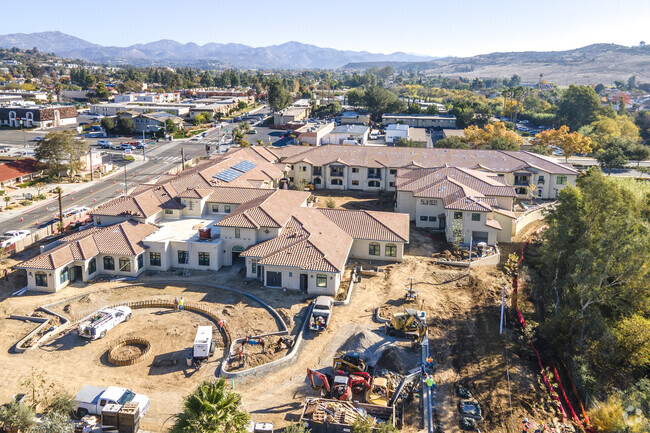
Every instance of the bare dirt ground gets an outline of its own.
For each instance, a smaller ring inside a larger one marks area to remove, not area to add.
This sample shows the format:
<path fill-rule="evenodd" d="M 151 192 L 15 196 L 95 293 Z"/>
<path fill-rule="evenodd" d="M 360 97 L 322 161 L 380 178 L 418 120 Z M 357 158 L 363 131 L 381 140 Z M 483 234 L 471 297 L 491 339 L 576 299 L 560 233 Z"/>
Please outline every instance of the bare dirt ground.
<path fill-rule="evenodd" d="M 434 265 L 432 255 L 446 248 L 437 235 L 414 229 L 403 263 L 386 265 L 384 273 L 355 284 L 350 305 L 335 308 L 330 328 L 321 334 L 308 332 L 295 362 L 255 377 L 235 379 L 231 382 L 243 398 L 244 407 L 256 421 L 270 421 L 280 428 L 299 418 L 305 397 L 318 395 L 306 382 L 306 368 L 323 370 L 331 367 L 332 358 L 351 335 L 361 331 L 374 336 L 373 350 L 392 345 L 404 353 L 409 367 L 417 366 L 417 354 L 409 349 L 410 343 L 385 337 L 380 325 L 372 321 L 373 308 L 384 306 L 397 310 L 407 307 L 424 309 L 429 319 L 430 346 L 436 365 L 436 401 L 437 417 L 444 432 L 459 432 L 455 386 L 459 383 L 467 387 L 483 406 L 485 419 L 480 426 L 482 432 L 517 432 L 523 417 L 547 421 L 553 419 L 529 354 L 513 329 L 512 318 L 507 317 L 505 335 L 499 336 L 501 286 L 509 282 L 498 267 L 473 268 L 471 278 L 465 269 Z M 35 325 L 6 319 L 11 314 L 27 314 L 37 306 L 89 292 L 82 302 L 60 304 L 57 308 L 66 313 L 80 314 L 114 301 L 184 296 L 186 301 L 204 302 L 223 314 L 236 338 L 261 332 L 275 325 L 270 317 L 265 319 L 260 308 L 237 295 L 194 285 L 187 281 L 155 286 L 141 282 L 133 289 L 117 289 L 118 283 L 107 283 L 81 287 L 69 287 L 56 294 L 6 298 L 8 294 L 22 287 L 18 273 L 0 283 L 0 369 L 13 374 L 0 376 L 0 401 L 6 401 L 17 392 L 24 391 L 20 385 L 33 367 L 45 373 L 47 379 L 72 392 L 87 384 L 121 384 L 148 395 L 153 402 L 143 425 L 145 429 L 159 432 L 170 425 L 169 417 L 181 410 L 182 400 L 203 378 L 213 378 L 220 358 L 216 357 L 199 372 L 188 371 L 181 363 L 171 367 L 152 367 L 153 360 L 162 356 L 183 358 L 193 339 L 195 327 L 208 322 L 206 318 L 188 312 L 178 313 L 157 309 L 135 310 L 133 319 L 111 331 L 104 340 L 84 342 L 71 332 L 41 348 L 20 355 L 9 353 L 12 345 Z M 274 306 L 295 333 L 304 318 L 306 307 L 304 296 L 296 293 L 261 289 L 255 284 L 244 284 L 240 276 L 221 272 L 191 277 L 244 289 Z M 152 344 L 152 357 L 143 363 L 127 367 L 113 367 L 106 364 L 106 352 L 119 338 L 131 335 L 146 337 Z M 501 245 L 503 256 L 519 250 L 525 238 L 541 225 L 533 224 L 518 236 L 515 243 Z M 404 290 L 412 279 L 419 295 L 417 303 L 404 303 Z M 405 431 L 421 430 L 421 418 L 417 411 L 408 415 Z M 171 279 L 175 273 L 157 275 L 158 282 Z M 339 204 L 347 204 L 342 194 Z"/>
<path fill-rule="evenodd" d="M 468 270 L 434 265 L 430 255 L 439 250 L 440 244 L 433 244 L 426 233 L 417 233 L 408 249 L 418 252 L 418 256 L 407 255 L 403 263 L 387 265 L 384 275 L 364 279 L 354 287 L 351 304 L 336 308 L 329 330 L 320 335 L 312 335 L 305 341 L 298 360 L 292 365 L 260 378 L 235 380 L 236 389 L 242 394 L 245 408 L 251 412 L 254 419 L 274 422 L 278 428 L 298 419 L 305 397 L 318 395 L 307 385 L 305 373 L 306 368 L 323 368 L 330 365 L 335 349 L 359 325 L 381 335 L 380 325 L 372 322 L 373 307 L 387 306 L 393 310 L 414 306 L 425 310 L 429 319 L 430 347 L 437 367 L 435 377 L 438 387 L 436 394 L 438 419 L 444 432 L 459 432 L 455 386 L 460 383 L 469 388 L 473 396 L 483 405 L 485 420 L 480 427 L 483 432 L 517 432 L 524 417 L 548 421 L 554 417 L 543 403 L 544 396 L 530 360 L 522 349 L 517 334 L 507 329 L 513 327 L 508 320 L 505 336 L 499 336 L 499 320 L 501 297 L 501 287 L 508 280 L 496 267 L 474 268 L 471 278 L 466 275 Z M 404 288 L 408 286 L 412 277 L 419 296 L 417 303 L 404 303 Z M 406 432 L 420 430 L 420 418 L 416 415 L 405 428 Z"/>
<path fill-rule="evenodd" d="M 346 191 L 326 190 L 313 190 L 311 194 L 319 198 L 315 207 L 327 208 L 327 198 L 334 200 L 335 208 L 339 208 L 355 210 L 370 210 L 392 212 L 394 202 L 390 193 L 382 197 L 375 192 L 357 191 L 344 190 Z"/>
<path fill-rule="evenodd" d="M 224 348 L 218 348 L 216 355 L 201 370 L 186 367 L 185 360 L 190 353 L 197 326 L 214 325 L 207 317 L 187 311 L 178 312 L 168 309 L 135 309 L 131 320 L 112 329 L 103 340 L 89 341 L 79 338 L 74 330 L 22 354 L 11 353 L 14 344 L 37 325 L 7 318 L 11 314 L 28 314 L 40 305 L 86 293 L 78 299 L 59 303 L 51 308 L 65 316 L 81 317 L 106 305 L 133 300 L 164 298 L 171 299 L 175 296 L 183 296 L 186 302 L 200 302 L 219 313 L 225 319 L 234 338 L 277 331 L 277 324 L 271 315 L 257 303 L 239 294 L 192 284 L 181 286 L 173 284 L 116 287 L 124 283 L 106 283 L 80 287 L 68 287 L 56 294 L 12 297 L 0 302 L 0 313 L 3 317 L 0 329 L 0 370 L 13 373 L 0 375 L 0 402 L 9 401 L 14 393 L 26 391 L 21 384 L 29 375 L 32 368 L 44 373 L 47 381 L 74 394 L 85 384 L 104 386 L 114 385 L 128 387 L 151 398 L 151 407 L 142 424 L 145 430 L 161 431 L 166 420 L 181 410 L 183 398 L 203 380 L 214 377 L 224 354 Z M 131 366 L 115 367 L 107 362 L 107 352 L 121 339 L 136 336 L 147 339 L 151 344 L 151 355 L 147 360 Z M 267 295 L 271 304 L 278 304 L 283 297 L 283 307 L 280 312 L 291 325 L 306 305 L 300 295 L 279 292 Z M 160 359 L 177 361 L 176 365 L 157 367 L 153 365 Z M 270 358 L 257 360 L 260 364 Z"/>

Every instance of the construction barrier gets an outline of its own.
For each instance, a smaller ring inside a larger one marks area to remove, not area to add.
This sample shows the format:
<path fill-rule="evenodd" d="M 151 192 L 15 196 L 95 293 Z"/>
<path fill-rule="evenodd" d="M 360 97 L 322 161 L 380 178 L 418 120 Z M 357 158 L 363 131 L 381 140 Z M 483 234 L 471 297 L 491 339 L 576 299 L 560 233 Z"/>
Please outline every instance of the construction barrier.
<path fill-rule="evenodd" d="M 530 338 L 526 335 L 527 341 L 535 353 L 542 378 L 551 396 L 557 403 L 563 418 L 563 424 L 568 416 L 563 406 L 562 401 L 551 385 L 546 374 L 540 355 Z M 517 271 L 513 278 L 513 290 L 517 297 L 515 306 L 518 320 L 522 327 L 526 329 L 526 322 L 519 308 L 518 300 L 519 288 L 519 270 L 524 259 L 524 251 L 530 240 L 527 240 L 522 248 L 520 256 L 517 265 Z M 565 392 L 558 374 L 557 369 L 553 365 L 553 372 L 565 402 L 569 410 L 576 425 L 582 427 L 583 424 L 576 414 Z M 538 234 L 549 226 L 545 225 L 537 230 L 535 234 Z M 585 417 L 585 422 L 589 428 L 588 416 L 582 410 Z M 582 406 L 579 396 L 576 397 Z M 589 432 L 592 429 L 588 428 Z M 534 239 L 534 235 L 531 239 Z"/>

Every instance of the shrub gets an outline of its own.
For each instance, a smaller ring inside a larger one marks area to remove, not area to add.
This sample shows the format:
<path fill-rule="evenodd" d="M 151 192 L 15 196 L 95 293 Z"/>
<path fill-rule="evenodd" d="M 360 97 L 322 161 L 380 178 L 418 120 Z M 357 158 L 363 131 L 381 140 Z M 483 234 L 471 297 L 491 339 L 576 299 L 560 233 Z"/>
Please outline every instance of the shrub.
<path fill-rule="evenodd" d="M 0 407 L 0 423 L 5 431 L 14 430 L 25 431 L 35 423 L 35 414 L 33 409 L 28 406 L 21 405 L 15 402 L 13 402 L 5 406 Z"/>
<path fill-rule="evenodd" d="M 334 206 L 336 205 L 334 199 L 330 197 L 329 196 L 326 200 L 326 204 L 327 208 L 328 208 L 332 209 L 336 207 Z"/>
<path fill-rule="evenodd" d="M 32 201 L 30 200 L 23 200 L 19 203 L 24 206 L 28 206 L 32 204 Z"/>

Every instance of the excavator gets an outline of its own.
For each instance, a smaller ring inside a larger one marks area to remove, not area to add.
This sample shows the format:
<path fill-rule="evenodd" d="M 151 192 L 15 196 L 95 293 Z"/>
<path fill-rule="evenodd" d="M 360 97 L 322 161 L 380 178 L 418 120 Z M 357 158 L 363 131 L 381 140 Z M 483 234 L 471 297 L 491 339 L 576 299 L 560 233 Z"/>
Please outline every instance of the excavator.
<path fill-rule="evenodd" d="M 337 375 L 333 376 L 309 369 L 307 371 L 308 378 L 312 388 L 316 390 L 321 390 L 321 398 L 329 398 L 344 401 L 352 400 L 352 394 L 359 394 L 370 388 L 370 383 L 372 379 L 368 373 L 364 372 L 359 372 L 347 375 L 342 371 L 337 371 Z M 320 385 L 316 384 L 314 377 L 321 381 Z"/>
<path fill-rule="evenodd" d="M 364 362 L 360 357 L 360 354 L 357 352 L 348 352 L 333 359 L 333 371 L 343 371 L 348 373 L 353 374 L 366 371 L 366 366 Z"/>
<path fill-rule="evenodd" d="M 423 311 L 419 311 L 412 309 L 406 309 L 401 313 L 393 313 L 385 325 L 385 334 L 405 338 L 415 338 L 417 342 L 421 342 L 425 336 L 427 331 L 427 326 L 425 322 L 425 314 Z"/>

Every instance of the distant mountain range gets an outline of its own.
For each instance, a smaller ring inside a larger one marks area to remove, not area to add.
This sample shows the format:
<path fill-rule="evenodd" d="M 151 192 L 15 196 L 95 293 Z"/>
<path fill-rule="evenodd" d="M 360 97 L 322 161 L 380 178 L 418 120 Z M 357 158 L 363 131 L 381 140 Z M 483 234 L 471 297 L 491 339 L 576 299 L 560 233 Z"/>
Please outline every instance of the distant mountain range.
<path fill-rule="evenodd" d="M 594 44 L 585 47 L 563 51 L 538 52 L 537 51 L 494 53 L 462 58 L 452 57 L 440 58 L 422 62 L 378 62 L 352 63 L 345 65 L 344 69 L 361 70 L 374 66 L 382 67 L 390 65 L 397 70 L 424 71 L 431 74 L 455 77 L 461 76 L 472 78 L 493 78 L 510 77 L 514 74 L 519 75 L 526 84 L 539 82 L 541 73 L 544 80 L 562 85 L 575 83 L 582 84 L 600 83 L 611 84 L 615 80 L 625 81 L 631 76 L 636 75 L 637 82 L 650 83 L 650 45 L 644 45 L 629 47 L 612 44 Z"/>
<path fill-rule="evenodd" d="M 386 55 L 360 51 L 345 51 L 294 42 L 264 47 L 251 47 L 243 44 L 227 43 L 209 43 L 201 46 L 194 43 L 182 44 L 172 40 L 162 40 L 145 44 L 138 44 L 127 47 L 103 46 L 60 32 L 42 32 L 26 34 L 18 33 L 0 36 L 0 47 L 28 49 L 35 47 L 42 52 L 55 54 L 60 57 L 78 59 L 107 64 L 131 64 L 140 66 L 157 65 L 174 66 L 181 65 L 214 66 L 246 68 L 281 69 L 335 69 L 352 62 L 367 62 L 386 61 L 409 62 L 426 61 L 434 58 L 398 52 Z"/>

